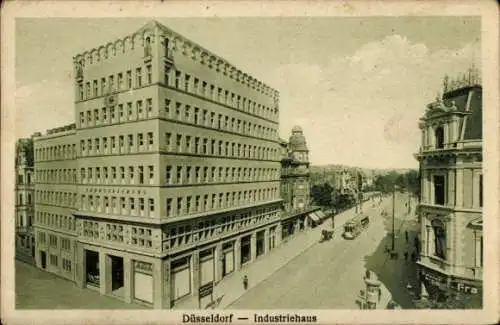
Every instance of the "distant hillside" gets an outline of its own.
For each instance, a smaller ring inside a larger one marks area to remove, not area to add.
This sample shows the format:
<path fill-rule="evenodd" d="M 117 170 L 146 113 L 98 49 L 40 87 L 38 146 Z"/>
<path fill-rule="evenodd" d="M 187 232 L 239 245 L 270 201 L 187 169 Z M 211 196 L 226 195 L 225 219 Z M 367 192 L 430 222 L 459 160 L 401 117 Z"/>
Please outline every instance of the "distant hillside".
<path fill-rule="evenodd" d="M 371 169 L 363 168 L 355 166 L 342 165 L 338 164 L 331 164 L 329 165 L 314 165 L 310 167 L 310 171 L 315 174 L 322 173 L 330 173 L 344 170 L 345 169 L 351 171 L 358 171 L 367 176 L 375 177 L 379 175 L 386 175 L 392 172 L 395 172 L 399 174 L 402 174 L 412 170 L 417 170 L 409 168 L 393 169 Z"/>

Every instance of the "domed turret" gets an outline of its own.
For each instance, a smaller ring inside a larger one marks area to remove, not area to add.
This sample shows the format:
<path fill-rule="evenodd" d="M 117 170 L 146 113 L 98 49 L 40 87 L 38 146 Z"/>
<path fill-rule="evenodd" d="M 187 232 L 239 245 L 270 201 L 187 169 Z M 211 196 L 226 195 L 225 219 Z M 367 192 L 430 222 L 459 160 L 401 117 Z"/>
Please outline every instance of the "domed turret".
<path fill-rule="evenodd" d="M 294 126 L 292 129 L 292 134 L 289 139 L 289 147 L 292 152 L 295 151 L 308 151 L 306 140 L 303 134 L 302 128 L 299 126 Z"/>

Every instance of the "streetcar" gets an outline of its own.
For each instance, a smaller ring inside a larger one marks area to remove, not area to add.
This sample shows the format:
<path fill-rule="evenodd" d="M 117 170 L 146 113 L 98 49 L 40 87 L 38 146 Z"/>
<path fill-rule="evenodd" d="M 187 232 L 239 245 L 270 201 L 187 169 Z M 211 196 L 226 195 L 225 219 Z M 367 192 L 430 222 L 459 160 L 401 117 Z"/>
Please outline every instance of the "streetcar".
<path fill-rule="evenodd" d="M 355 239 L 364 230 L 369 226 L 369 217 L 364 215 L 356 215 L 356 216 L 346 222 L 344 225 L 343 237 L 346 239 Z"/>

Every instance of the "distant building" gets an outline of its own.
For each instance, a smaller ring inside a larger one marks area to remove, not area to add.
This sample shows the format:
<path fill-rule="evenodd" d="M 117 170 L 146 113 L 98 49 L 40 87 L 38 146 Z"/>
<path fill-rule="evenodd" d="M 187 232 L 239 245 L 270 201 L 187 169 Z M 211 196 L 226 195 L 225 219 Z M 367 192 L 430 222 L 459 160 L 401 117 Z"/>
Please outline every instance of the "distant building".
<path fill-rule="evenodd" d="M 35 239 L 33 230 L 35 197 L 34 184 L 35 179 L 34 175 L 33 138 L 27 138 L 25 139 L 19 139 L 16 144 L 15 161 L 15 171 L 16 175 L 15 182 L 15 227 L 16 232 L 15 247 L 16 258 L 28 263 L 34 264 L 35 248 Z"/>
<path fill-rule="evenodd" d="M 443 96 L 427 106 L 425 116 L 421 118 L 419 126 L 422 132 L 421 149 L 415 156 L 420 161 L 421 180 L 421 197 L 419 208 L 421 245 L 419 262 L 423 293 L 438 298 L 451 290 L 461 294 L 481 296 L 482 292 L 483 262 L 483 242 L 482 221 L 483 193 L 482 148 L 482 89 L 477 71 L 471 68 L 467 75 L 460 79 L 452 82 L 445 78 Z"/>
<path fill-rule="evenodd" d="M 73 214 L 78 210 L 80 200 L 77 195 L 77 150 L 76 127 L 74 123 L 69 125 L 49 130 L 43 135 L 39 134 L 34 139 L 36 183 L 35 188 L 36 201 L 35 206 L 36 253 L 35 258 L 37 267 L 44 270 L 58 275 L 72 281 L 76 281 L 78 275 L 76 267 L 82 262 L 77 260 L 77 242 L 78 238 L 76 218 Z M 92 229 L 97 233 L 99 229 Z"/>
<path fill-rule="evenodd" d="M 311 198 L 310 195 L 310 187 L 309 152 L 306 141 L 302 130 L 298 125 L 292 128 L 292 134 L 287 142 L 282 139 L 281 144 L 282 159 L 281 162 L 281 196 L 283 199 L 283 211 L 281 221 L 282 231 L 281 229 L 282 238 L 285 238 L 309 227 L 313 222 L 317 223 L 324 217 L 322 214 L 318 215 L 312 212 L 319 209 L 310 207 Z"/>

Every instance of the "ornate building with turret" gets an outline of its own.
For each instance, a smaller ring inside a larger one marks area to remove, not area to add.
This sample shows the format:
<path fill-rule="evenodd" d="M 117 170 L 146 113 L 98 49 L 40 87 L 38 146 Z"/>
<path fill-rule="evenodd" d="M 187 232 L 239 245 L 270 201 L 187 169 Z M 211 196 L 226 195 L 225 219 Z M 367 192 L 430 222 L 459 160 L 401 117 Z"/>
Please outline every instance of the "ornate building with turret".
<path fill-rule="evenodd" d="M 35 200 L 34 183 L 35 179 L 34 174 L 34 163 L 33 138 L 26 138 L 24 139 L 19 139 L 16 144 L 15 169 L 16 176 L 15 181 L 15 225 L 16 229 L 15 248 L 16 258 L 30 264 L 34 264 L 35 248 L 35 239 L 33 229 Z"/>
<path fill-rule="evenodd" d="M 450 293 L 457 294 L 458 299 L 464 295 L 480 298 L 482 293 L 483 261 L 483 233 L 482 229 L 483 185 L 482 152 L 483 141 L 482 132 L 482 88 L 477 70 L 473 68 L 457 80 L 450 81 L 447 76 L 444 81 L 443 94 L 427 107 L 426 113 L 420 120 L 419 126 L 422 134 L 421 149 L 415 156 L 420 162 L 421 182 L 421 197 L 419 207 L 420 229 L 420 259 L 418 263 L 422 285 L 422 296 L 439 301 L 445 300 Z"/>
<path fill-rule="evenodd" d="M 319 209 L 311 206 L 310 189 L 309 152 L 306 140 L 301 127 L 294 126 L 289 141 L 281 140 L 281 151 L 282 155 L 281 164 L 281 196 L 283 199 L 283 213 L 281 218 L 282 230 L 282 238 L 286 238 L 311 226 L 320 222 L 326 217 Z"/>

